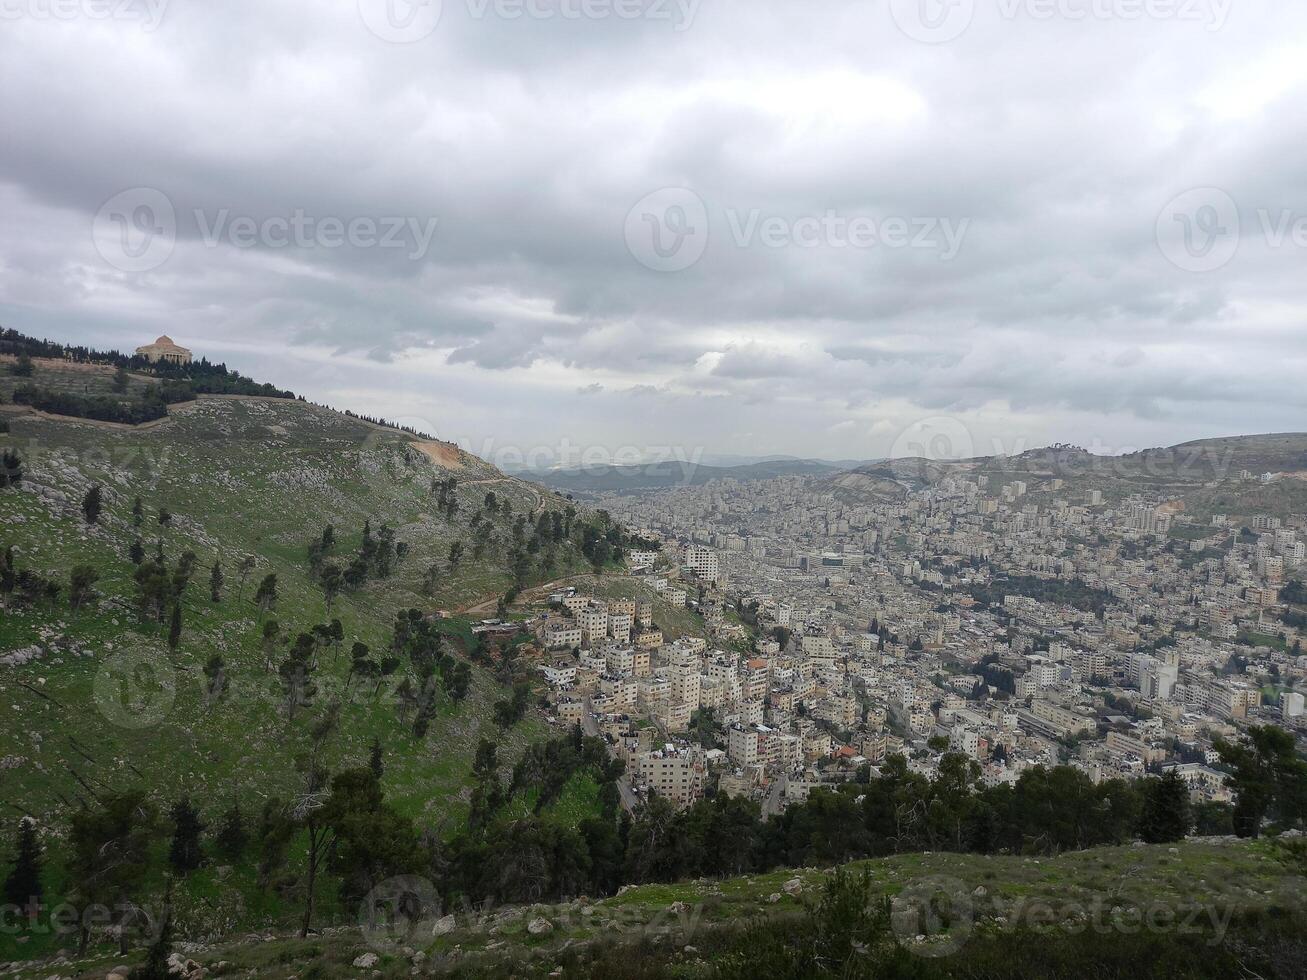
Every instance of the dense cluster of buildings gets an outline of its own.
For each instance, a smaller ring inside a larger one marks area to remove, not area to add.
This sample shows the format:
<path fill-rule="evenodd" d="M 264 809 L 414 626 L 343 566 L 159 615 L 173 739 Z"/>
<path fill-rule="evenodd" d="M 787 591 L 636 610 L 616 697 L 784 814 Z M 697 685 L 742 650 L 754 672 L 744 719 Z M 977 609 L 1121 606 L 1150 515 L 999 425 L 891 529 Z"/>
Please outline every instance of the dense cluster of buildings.
<path fill-rule="evenodd" d="M 875 771 L 892 752 L 906 756 L 912 769 L 932 776 L 946 751 L 973 758 L 986 785 L 1012 781 L 1031 765 L 1069 764 L 1097 780 L 1177 769 L 1198 799 L 1228 799 L 1213 743 L 1252 723 L 1274 723 L 1305 734 L 1303 631 L 1290 623 L 1284 598 L 1307 573 L 1305 520 L 1266 515 L 1189 517 L 1174 501 L 1070 489 L 1059 479 L 992 484 L 985 475 L 961 473 L 893 499 L 855 499 L 830 482 L 800 476 L 746 483 L 728 481 L 607 500 L 604 505 L 630 527 L 665 543 L 662 551 L 631 556 L 648 600 L 560 596 L 539 631 L 549 656 L 542 667 L 562 719 L 604 731 L 627 764 L 630 783 L 687 803 L 707 789 L 754 795 L 771 813 L 821 785 Z M 687 607 L 703 618 L 700 636 L 664 637 L 654 614 L 655 599 Z"/>

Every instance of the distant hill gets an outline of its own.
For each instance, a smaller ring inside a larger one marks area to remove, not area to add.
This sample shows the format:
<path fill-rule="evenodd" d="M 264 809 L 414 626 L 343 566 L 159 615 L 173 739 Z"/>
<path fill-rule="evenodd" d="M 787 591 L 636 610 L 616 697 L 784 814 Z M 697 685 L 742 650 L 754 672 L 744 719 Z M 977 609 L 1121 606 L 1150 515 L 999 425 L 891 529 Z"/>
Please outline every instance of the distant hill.
<path fill-rule="evenodd" d="M 1013 481 L 1025 482 L 1031 492 L 1052 492 L 1057 481 L 1062 481 L 1056 492 L 1064 496 L 1099 489 L 1109 501 L 1135 494 L 1172 495 L 1180 497 L 1186 510 L 1198 515 L 1223 512 L 1234 514 L 1254 512 L 1282 515 L 1302 511 L 1307 503 L 1307 432 L 1213 438 L 1115 456 L 1098 456 L 1078 447 L 1061 445 L 1035 449 L 1011 457 L 982 457 L 953 461 L 902 459 L 879 462 L 826 477 L 832 491 L 850 500 L 897 500 L 953 476 L 988 477 L 991 489 Z"/>
<path fill-rule="evenodd" d="M 539 471 L 522 474 L 548 487 L 575 494 L 594 495 L 604 493 L 636 493 L 690 486 L 700 486 L 716 480 L 730 479 L 745 482 L 764 480 L 785 476 L 823 476 L 842 472 L 842 465 L 823 461 L 783 458 L 733 466 L 711 466 L 689 462 L 669 461 L 633 466 L 605 466 Z"/>

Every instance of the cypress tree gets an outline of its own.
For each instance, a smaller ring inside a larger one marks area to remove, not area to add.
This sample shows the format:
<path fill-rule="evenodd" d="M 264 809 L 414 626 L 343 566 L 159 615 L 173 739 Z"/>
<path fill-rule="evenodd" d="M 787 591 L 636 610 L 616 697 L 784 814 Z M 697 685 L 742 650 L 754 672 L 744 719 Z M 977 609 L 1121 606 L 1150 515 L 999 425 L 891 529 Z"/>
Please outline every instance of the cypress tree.
<path fill-rule="evenodd" d="M 168 961 L 172 951 L 172 931 L 171 882 L 169 882 L 162 925 L 157 937 L 148 948 L 147 956 L 143 964 L 130 972 L 130 980 L 171 980 L 173 975 Z"/>
<path fill-rule="evenodd" d="M 1149 843 L 1166 843 L 1182 840 L 1190 830 L 1191 818 L 1188 788 L 1173 770 L 1169 770 L 1162 778 L 1148 780 L 1145 789 L 1140 831 L 1142 839 Z"/>
<path fill-rule="evenodd" d="M 168 645 L 170 650 L 176 651 L 179 645 L 182 633 L 182 616 L 180 602 L 173 605 L 168 637 Z"/>
<path fill-rule="evenodd" d="M 89 489 L 82 500 L 82 509 L 85 520 L 89 524 L 97 524 L 102 508 L 102 491 L 100 485 L 96 484 Z"/>
<path fill-rule="evenodd" d="M 23 908 L 34 902 L 39 903 L 43 894 L 41 879 L 42 852 L 36 833 L 34 820 L 23 818 L 19 821 L 16 839 L 16 853 L 14 866 L 4 881 L 3 895 L 5 903 Z"/>
<path fill-rule="evenodd" d="M 169 862 L 175 870 L 184 874 L 201 866 L 205 862 L 199 839 L 204 827 L 197 812 L 187 797 L 183 797 L 172 809 L 171 814 L 174 824 L 174 831 L 169 853 Z"/>
<path fill-rule="evenodd" d="M 216 560 L 211 570 L 210 581 L 210 587 L 211 601 L 217 603 L 221 601 L 223 587 L 225 578 L 222 569 L 220 561 Z"/>
<path fill-rule="evenodd" d="M 221 824 L 215 839 L 215 845 L 220 856 L 231 862 L 237 862 L 244 854 L 249 842 L 249 836 L 245 826 L 244 816 L 239 804 L 235 803 L 221 817 Z"/>

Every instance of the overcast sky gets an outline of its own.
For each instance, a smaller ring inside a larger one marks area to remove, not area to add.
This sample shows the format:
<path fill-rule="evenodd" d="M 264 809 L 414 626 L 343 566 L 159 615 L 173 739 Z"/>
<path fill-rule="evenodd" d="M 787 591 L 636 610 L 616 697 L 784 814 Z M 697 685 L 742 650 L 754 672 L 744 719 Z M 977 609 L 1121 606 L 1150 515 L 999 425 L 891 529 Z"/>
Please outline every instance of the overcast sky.
<path fill-rule="evenodd" d="M 322 401 L 413 423 L 505 463 L 505 451 L 593 447 L 843 458 L 1006 451 L 1065 441 L 1110 453 L 1219 434 L 1307 429 L 1307 4 L 1277 0 L 453 0 L 412 6 L 400 0 L 0 0 L 0 324 L 50 337 L 129 349 L 165 332 L 196 351 Z"/>

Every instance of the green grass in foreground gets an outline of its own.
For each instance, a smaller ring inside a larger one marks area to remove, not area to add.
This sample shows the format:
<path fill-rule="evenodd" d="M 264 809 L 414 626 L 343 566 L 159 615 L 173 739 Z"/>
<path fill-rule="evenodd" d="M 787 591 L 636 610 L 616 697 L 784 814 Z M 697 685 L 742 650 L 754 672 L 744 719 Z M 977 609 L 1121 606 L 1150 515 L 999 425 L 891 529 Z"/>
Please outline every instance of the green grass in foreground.
<path fill-rule="evenodd" d="M 430 919 L 405 932 L 367 932 L 348 927 L 313 937 L 231 942 L 189 951 L 215 976 L 356 977 L 355 958 L 374 952 L 381 977 L 402 977 L 417 972 L 464 976 L 545 976 L 562 967 L 564 976 L 678 978 L 772 976 L 983 977 L 1297 977 L 1307 951 L 1304 914 L 1307 886 L 1302 867 L 1286 863 L 1272 843 L 1190 844 L 1106 848 L 1045 858 L 920 853 L 855 863 L 845 870 L 869 876 L 869 898 L 897 897 L 896 916 L 910 909 L 913 895 L 947 895 L 948 916 L 935 920 L 895 919 L 889 934 L 867 938 L 884 960 L 880 972 L 866 973 L 859 960 L 813 965 L 811 954 L 830 939 L 812 933 L 813 923 L 830 920 L 826 933 L 839 932 L 830 908 L 814 913 L 833 870 L 801 869 L 730 879 L 635 887 L 609 900 L 458 913 L 454 930 L 433 939 Z M 76 963 L 34 965 L 17 971 L 17 977 L 97 976 L 123 959 L 107 955 Z M 536 918 L 551 924 L 548 933 L 534 936 L 527 927 Z M 917 940 L 917 923 L 932 938 Z"/>

